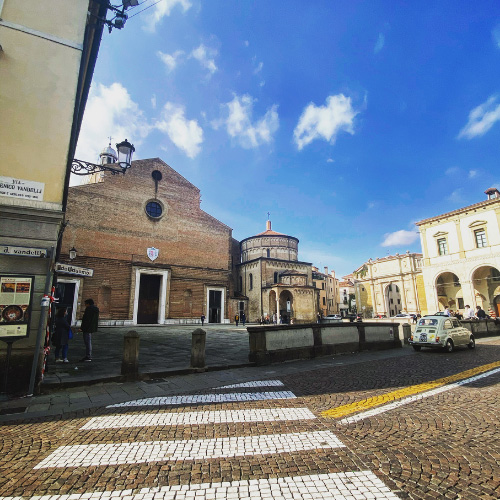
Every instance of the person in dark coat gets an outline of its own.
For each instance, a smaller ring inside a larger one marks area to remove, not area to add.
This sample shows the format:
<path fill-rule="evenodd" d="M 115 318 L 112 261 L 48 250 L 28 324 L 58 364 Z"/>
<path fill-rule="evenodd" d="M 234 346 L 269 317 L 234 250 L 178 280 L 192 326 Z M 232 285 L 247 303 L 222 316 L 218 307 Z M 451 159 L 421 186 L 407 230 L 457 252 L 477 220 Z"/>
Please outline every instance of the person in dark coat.
<path fill-rule="evenodd" d="M 56 363 L 69 363 L 67 356 L 69 345 L 69 339 L 70 325 L 66 317 L 66 307 L 57 308 L 55 319 L 55 330 L 52 338 L 52 342 L 55 346 L 55 353 Z"/>
<path fill-rule="evenodd" d="M 97 332 L 98 326 L 99 313 L 99 309 L 95 305 L 93 299 L 86 299 L 85 302 L 86 308 L 82 320 L 80 330 L 83 334 L 83 339 L 85 344 L 86 350 L 86 355 L 81 361 L 89 362 L 92 361 L 92 333 Z"/>

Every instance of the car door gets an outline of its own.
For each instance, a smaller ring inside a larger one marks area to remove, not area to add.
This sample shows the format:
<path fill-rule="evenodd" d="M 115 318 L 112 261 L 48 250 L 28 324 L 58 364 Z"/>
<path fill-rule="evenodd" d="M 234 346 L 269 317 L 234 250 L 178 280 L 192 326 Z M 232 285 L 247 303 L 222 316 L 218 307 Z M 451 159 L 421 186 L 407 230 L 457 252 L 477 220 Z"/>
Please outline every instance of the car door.
<path fill-rule="evenodd" d="M 443 332 L 447 337 L 451 339 L 454 345 L 456 345 L 460 343 L 459 339 L 457 339 L 457 333 L 456 329 L 454 329 L 452 321 L 449 317 L 443 323 Z"/>
<path fill-rule="evenodd" d="M 463 329 L 457 319 L 453 318 L 450 319 L 451 325 L 452 339 L 455 345 L 464 345 L 466 342 L 465 335 Z"/>

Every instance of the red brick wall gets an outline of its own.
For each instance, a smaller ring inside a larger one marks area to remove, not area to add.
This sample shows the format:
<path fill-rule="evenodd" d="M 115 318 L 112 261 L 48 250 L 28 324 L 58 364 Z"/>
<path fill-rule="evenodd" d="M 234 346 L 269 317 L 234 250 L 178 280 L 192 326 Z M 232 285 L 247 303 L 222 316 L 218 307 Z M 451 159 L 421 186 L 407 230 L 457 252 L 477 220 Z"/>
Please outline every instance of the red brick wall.
<path fill-rule="evenodd" d="M 61 261 L 68 262 L 69 248 L 76 247 L 78 257 L 71 264 L 94 269 L 94 277 L 84 279 L 83 300 L 89 297 L 96 299 L 101 289 L 101 298 L 110 292 L 101 288 L 107 286 L 111 289 L 108 318 L 101 319 L 131 319 L 133 314 L 130 303 L 133 266 L 170 269 L 170 283 L 169 318 L 199 317 L 204 309 L 205 295 L 205 286 L 223 286 L 227 288 L 226 299 L 233 291 L 231 268 L 235 258 L 235 244 L 231 229 L 200 209 L 200 194 L 197 188 L 159 159 L 135 161 L 125 175 L 108 175 L 102 183 L 74 187 L 70 188 L 66 216 L 68 222 L 62 242 Z M 158 182 L 156 198 L 164 206 L 164 217 L 154 221 L 145 214 L 146 202 L 155 199 L 155 183 L 151 176 L 153 169 L 162 172 L 162 180 Z M 147 247 L 156 247 L 159 251 L 158 258 L 152 262 L 147 256 Z"/>

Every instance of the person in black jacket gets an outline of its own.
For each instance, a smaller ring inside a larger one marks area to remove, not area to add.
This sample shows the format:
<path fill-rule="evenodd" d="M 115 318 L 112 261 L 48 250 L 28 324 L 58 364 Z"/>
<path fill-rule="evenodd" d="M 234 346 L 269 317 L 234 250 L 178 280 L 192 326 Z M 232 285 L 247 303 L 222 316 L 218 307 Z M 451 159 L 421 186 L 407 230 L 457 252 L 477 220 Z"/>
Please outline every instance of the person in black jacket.
<path fill-rule="evenodd" d="M 55 346 L 55 353 L 56 363 L 69 363 L 67 356 L 69 345 L 69 339 L 70 325 L 66 317 L 66 313 L 67 311 L 65 307 L 61 307 L 57 309 L 55 319 L 55 329 L 52 338 L 52 342 Z"/>
<path fill-rule="evenodd" d="M 484 310 L 479 306 L 477 306 L 476 318 L 477 317 L 479 319 L 484 319 L 486 318 L 486 314 Z"/>
<path fill-rule="evenodd" d="M 99 310 L 95 305 L 93 299 L 86 299 L 85 302 L 86 308 L 82 320 L 80 330 L 83 334 L 83 339 L 85 344 L 86 350 L 86 355 L 81 361 L 89 362 L 92 361 L 92 333 L 96 332 L 98 328 Z"/>

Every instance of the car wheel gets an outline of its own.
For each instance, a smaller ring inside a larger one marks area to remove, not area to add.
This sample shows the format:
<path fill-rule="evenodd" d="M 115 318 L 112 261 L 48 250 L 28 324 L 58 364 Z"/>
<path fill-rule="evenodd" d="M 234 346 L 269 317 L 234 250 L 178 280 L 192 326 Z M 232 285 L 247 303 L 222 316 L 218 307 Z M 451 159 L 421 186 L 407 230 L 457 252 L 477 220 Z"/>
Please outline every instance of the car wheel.
<path fill-rule="evenodd" d="M 418 352 L 419 351 L 421 350 L 421 346 L 415 345 L 412 346 L 414 350 Z"/>
<path fill-rule="evenodd" d="M 470 349 L 474 349 L 475 347 L 475 340 L 473 336 L 471 334 L 470 338 L 470 342 L 467 345 L 468 348 Z"/>
<path fill-rule="evenodd" d="M 450 339 L 448 339 L 445 346 L 445 350 L 450 353 L 453 352 L 454 348 L 454 345 L 452 340 Z"/>

